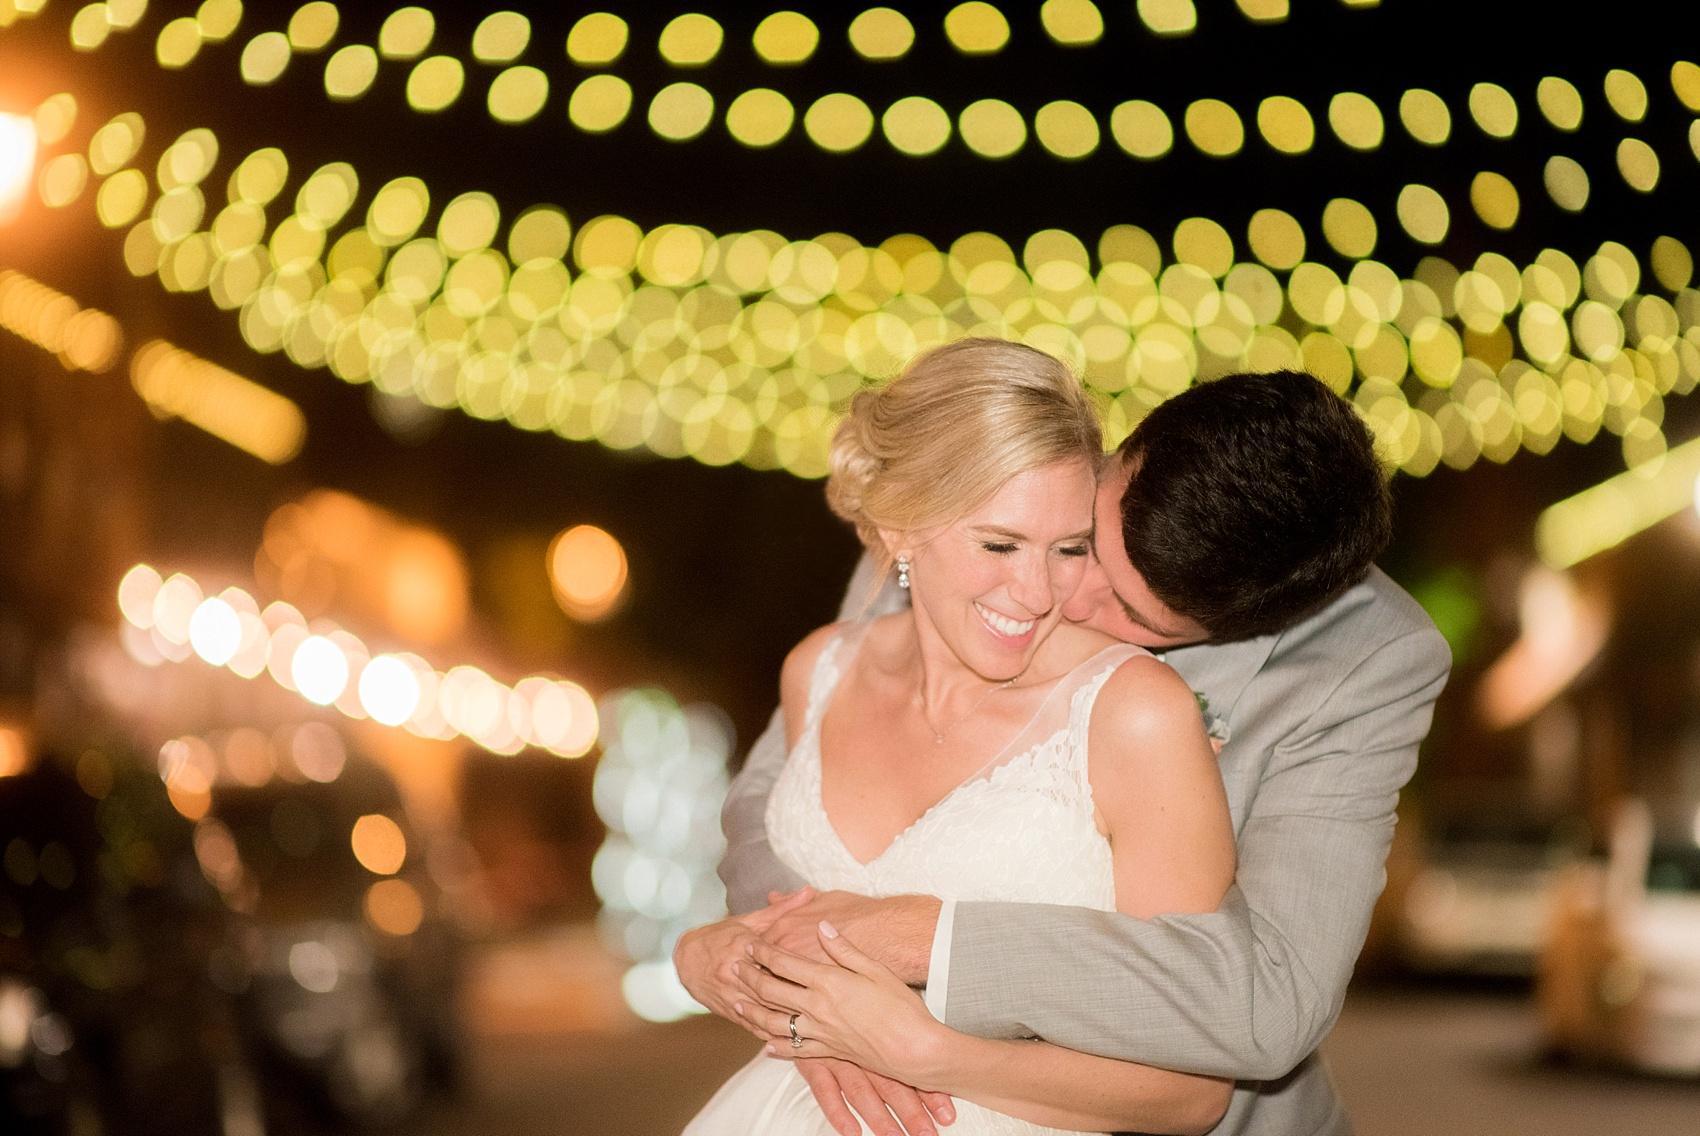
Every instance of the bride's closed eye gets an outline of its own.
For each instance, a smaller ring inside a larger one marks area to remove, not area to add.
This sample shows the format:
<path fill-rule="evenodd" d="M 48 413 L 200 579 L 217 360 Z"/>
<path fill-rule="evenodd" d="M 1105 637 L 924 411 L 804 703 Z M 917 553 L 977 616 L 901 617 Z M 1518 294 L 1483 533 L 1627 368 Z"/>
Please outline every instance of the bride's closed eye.
<path fill-rule="evenodd" d="M 985 551 L 1000 555 L 1006 555 L 1014 553 L 1018 548 L 1017 544 L 1009 542 L 984 542 L 980 545 Z M 1067 545 L 1056 547 L 1053 551 L 1060 555 L 1070 557 L 1080 557 L 1088 555 L 1090 548 L 1085 543 L 1076 545 Z"/>

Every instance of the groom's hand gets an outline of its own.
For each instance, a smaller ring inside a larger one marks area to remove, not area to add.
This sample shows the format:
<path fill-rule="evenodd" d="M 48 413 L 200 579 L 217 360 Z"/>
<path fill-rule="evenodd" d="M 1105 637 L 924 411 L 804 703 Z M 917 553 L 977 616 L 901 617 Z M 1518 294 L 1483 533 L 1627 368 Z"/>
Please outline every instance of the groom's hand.
<path fill-rule="evenodd" d="M 772 904 L 767 908 L 693 929 L 680 937 L 673 953 L 673 961 L 680 980 L 692 997 L 720 1017 L 750 1029 L 744 1018 L 736 1012 L 735 1003 L 747 995 L 738 981 L 734 968 L 741 963 L 748 965 L 745 946 L 772 929 L 776 921 L 789 911 L 805 904 L 815 895 L 812 889 L 805 888 Z"/>
<path fill-rule="evenodd" d="M 764 940 L 791 953 L 822 962 L 832 962 L 822 951 L 818 929 L 820 922 L 829 922 L 859 946 L 863 952 L 889 968 L 911 987 L 926 984 L 941 902 L 932 896 L 908 895 L 874 899 L 841 891 L 811 892 L 807 890 L 785 898 L 782 904 L 765 910 L 778 913 L 761 935 Z M 803 903 L 795 903 L 797 896 L 808 896 Z"/>
<path fill-rule="evenodd" d="M 796 1061 L 794 1065 L 805 1080 L 834 1130 L 842 1136 L 859 1136 L 862 1130 L 851 1110 L 860 1115 L 870 1131 L 881 1136 L 937 1136 L 937 1127 L 954 1123 L 955 1113 L 950 1096 L 941 1093 L 920 1091 L 895 1080 L 866 1071 L 853 1064 L 828 1057 Z"/>

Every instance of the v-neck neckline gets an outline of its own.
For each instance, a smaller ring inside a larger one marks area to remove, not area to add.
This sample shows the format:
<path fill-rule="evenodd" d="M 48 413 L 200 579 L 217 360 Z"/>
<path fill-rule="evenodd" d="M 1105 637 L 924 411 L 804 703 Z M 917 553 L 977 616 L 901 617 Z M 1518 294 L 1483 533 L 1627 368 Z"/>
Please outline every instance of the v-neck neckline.
<path fill-rule="evenodd" d="M 1011 747 L 1031 729 L 1065 682 L 1106 654 L 1128 644 L 1118 643 L 1107 645 L 1056 678 L 1030 717 L 991 758 L 956 782 L 892 837 L 881 850 L 868 860 L 861 860 L 848 846 L 826 806 L 824 794 L 824 722 L 838 690 L 859 652 L 862 639 L 858 636 L 851 653 L 839 666 L 839 672 L 810 724 L 804 740 L 812 747 L 815 773 L 814 803 L 825 826 L 840 851 L 860 870 L 869 870 L 888 855 L 913 832 L 971 785 L 985 780 L 988 773 L 1018 760 L 1050 743 L 1071 727 L 1067 719 L 1055 730 L 1018 752 L 1011 754 Z"/>

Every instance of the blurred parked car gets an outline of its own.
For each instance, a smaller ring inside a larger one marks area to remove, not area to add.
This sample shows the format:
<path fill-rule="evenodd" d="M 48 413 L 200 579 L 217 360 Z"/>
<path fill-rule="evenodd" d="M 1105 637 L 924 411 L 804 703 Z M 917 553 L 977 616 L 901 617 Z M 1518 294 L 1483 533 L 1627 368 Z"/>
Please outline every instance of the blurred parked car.
<path fill-rule="evenodd" d="M 1700 846 L 1693 833 L 1674 825 L 1659 826 L 1644 801 L 1630 800 L 1615 815 L 1607 860 L 1577 865 L 1565 874 L 1557 892 L 1552 923 L 1540 960 L 1538 994 L 1547 1039 L 1561 1053 L 1620 1064 L 1651 1073 L 1700 1077 Z"/>
<path fill-rule="evenodd" d="M 330 783 L 273 778 L 261 785 L 216 785 L 203 829 L 203 860 L 226 877 L 243 918 L 235 953 L 241 961 L 240 1003 L 246 1033 L 262 1070 L 270 1128 L 285 1130 L 323 1125 L 392 1126 L 414 1113 L 430 1088 L 452 1083 L 457 1063 L 458 944 L 428 870 L 419 836 L 408 828 L 397 789 L 381 768 L 351 752 L 346 765 Z"/>
<path fill-rule="evenodd" d="M 1392 938 L 1399 965 L 1419 972 L 1502 977 L 1527 977 L 1533 974 L 1561 871 L 1577 857 L 1570 845 L 1547 826 L 1508 827 L 1502 824 L 1491 828 L 1451 825 L 1429 833 L 1415 870 L 1392 891 Z"/>

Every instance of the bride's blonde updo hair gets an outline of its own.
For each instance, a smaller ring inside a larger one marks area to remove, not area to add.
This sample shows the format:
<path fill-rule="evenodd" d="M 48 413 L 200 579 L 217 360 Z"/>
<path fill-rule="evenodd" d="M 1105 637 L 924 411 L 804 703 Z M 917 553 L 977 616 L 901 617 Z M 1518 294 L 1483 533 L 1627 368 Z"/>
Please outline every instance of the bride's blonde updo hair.
<path fill-rule="evenodd" d="M 926 352 L 913 359 L 894 380 L 856 395 L 833 440 L 826 494 L 831 510 L 854 526 L 864 545 L 888 568 L 890 556 L 879 530 L 911 532 L 951 522 L 986 500 L 1014 475 L 1074 458 L 1095 463 L 1103 456 L 1098 418 L 1080 380 L 1063 361 L 1022 344 L 990 338 L 967 338 Z"/>

